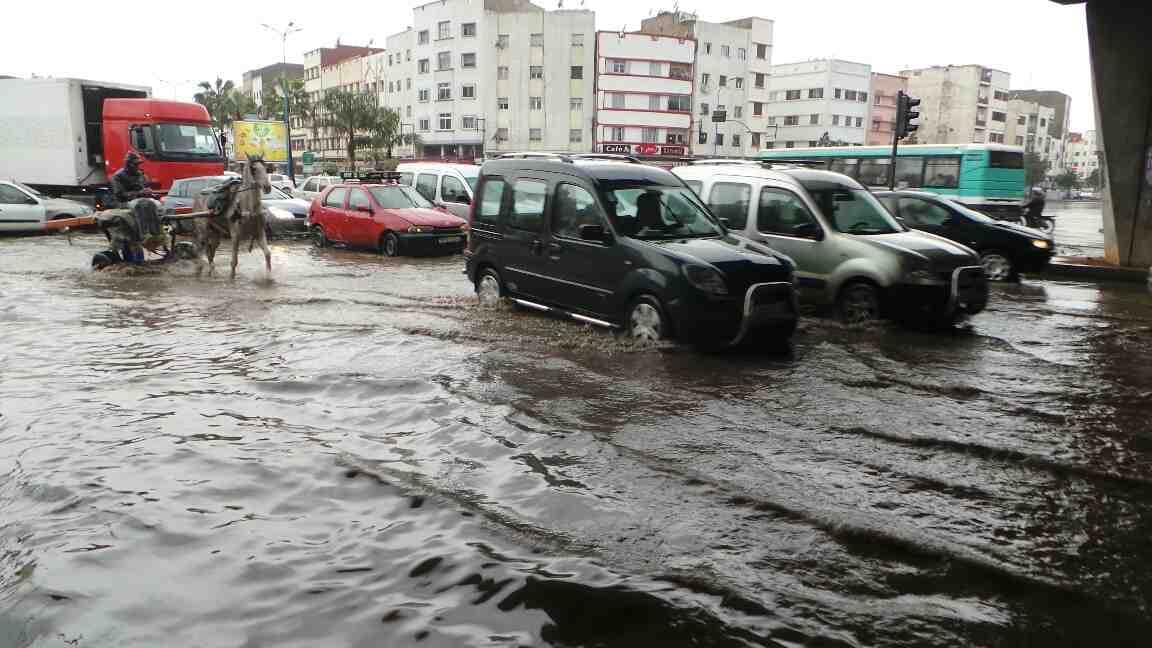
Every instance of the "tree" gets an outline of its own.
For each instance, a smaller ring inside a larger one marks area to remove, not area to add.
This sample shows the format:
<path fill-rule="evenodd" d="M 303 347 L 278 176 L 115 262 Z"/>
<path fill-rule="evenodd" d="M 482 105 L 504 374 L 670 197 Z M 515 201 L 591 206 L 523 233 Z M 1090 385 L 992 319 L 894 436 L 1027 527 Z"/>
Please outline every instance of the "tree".
<path fill-rule="evenodd" d="M 259 108 L 258 114 L 264 119 L 279 121 L 284 121 L 284 100 L 278 86 L 272 86 L 263 91 Z"/>
<path fill-rule="evenodd" d="M 1101 174 L 1099 168 L 1096 168 L 1090 173 L 1085 182 L 1087 186 L 1097 191 L 1101 188 L 1102 182 Z"/>
<path fill-rule="evenodd" d="M 373 147 L 383 149 L 387 160 L 392 158 L 394 147 L 402 143 L 403 137 L 400 126 L 400 112 L 388 107 L 377 107 L 373 115 L 369 129 Z"/>
<path fill-rule="evenodd" d="M 235 90 L 233 82 L 217 78 L 214 84 L 205 80 L 198 84 L 202 91 L 194 94 L 194 100 L 205 107 L 216 130 L 222 132 L 227 129 L 232 120 L 232 103 Z"/>
<path fill-rule="evenodd" d="M 377 109 L 377 102 L 371 93 L 355 93 L 338 89 L 331 89 L 325 95 L 322 103 L 326 116 L 324 124 L 336 138 L 345 142 L 348 162 L 351 170 L 355 170 L 356 150 L 371 139 L 360 134 L 372 128 Z"/>
<path fill-rule="evenodd" d="M 1067 171 L 1056 176 L 1054 180 L 1057 187 L 1067 192 L 1078 187 L 1081 182 L 1077 173 L 1073 171 Z"/>
<path fill-rule="evenodd" d="M 244 119 L 247 115 L 260 113 L 260 107 L 250 95 L 237 90 L 233 90 L 228 105 L 231 111 L 233 121 L 239 121 Z"/>
<path fill-rule="evenodd" d="M 1024 163 L 1026 175 L 1026 182 L 1027 186 L 1035 186 L 1040 184 L 1046 177 L 1051 164 L 1034 152 L 1030 152 L 1025 155 Z"/>

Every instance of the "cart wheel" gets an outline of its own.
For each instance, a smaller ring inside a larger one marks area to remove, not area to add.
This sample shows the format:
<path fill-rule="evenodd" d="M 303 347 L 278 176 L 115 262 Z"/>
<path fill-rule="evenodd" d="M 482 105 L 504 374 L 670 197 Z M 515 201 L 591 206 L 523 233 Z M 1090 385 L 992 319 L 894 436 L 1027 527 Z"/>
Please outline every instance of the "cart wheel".
<path fill-rule="evenodd" d="M 174 246 L 171 253 L 173 258 L 179 260 L 192 260 L 197 258 L 197 247 L 192 243 L 188 241 L 179 241 Z"/>
<path fill-rule="evenodd" d="M 120 256 L 117 252 L 110 250 L 95 253 L 92 259 L 91 264 L 92 269 L 97 270 L 101 270 L 110 266 L 118 264 L 122 262 Z"/>

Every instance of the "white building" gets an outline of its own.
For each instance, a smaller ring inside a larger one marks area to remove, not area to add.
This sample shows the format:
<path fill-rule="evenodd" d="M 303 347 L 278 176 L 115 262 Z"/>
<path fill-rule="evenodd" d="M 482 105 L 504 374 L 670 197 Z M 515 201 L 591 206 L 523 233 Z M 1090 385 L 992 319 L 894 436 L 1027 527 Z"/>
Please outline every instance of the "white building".
<path fill-rule="evenodd" d="M 1049 175 L 1055 175 L 1064 170 L 1064 143 L 1062 139 L 1051 135 L 1051 127 L 1057 113 L 1053 107 L 1043 105 L 1037 102 L 1020 99 L 1011 99 L 1008 104 L 1008 115 L 1004 143 L 1023 147 L 1027 153 L 1035 153 L 1048 163 Z"/>
<path fill-rule="evenodd" d="M 763 106 L 767 102 L 773 37 L 773 21 L 755 17 L 719 23 L 700 20 L 695 14 L 678 11 L 661 11 L 654 17 L 642 21 L 641 32 L 696 39 L 695 82 L 692 102 L 696 126 L 692 150 L 697 155 L 713 157 L 740 156 L 754 153 L 772 140 Z M 711 121 L 713 111 L 724 111 L 726 119 L 722 122 Z"/>
<path fill-rule="evenodd" d="M 688 37 L 639 33 L 597 32 L 596 39 L 595 147 L 597 151 L 658 157 L 680 157 L 690 153 L 693 128 L 693 63 L 698 42 Z"/>
<path fill-rule="evenodd" d="M 867 64 L 831 59 L 772 65 L 768 85 L 769 91 L 765 111 L 767 128 L 777 127 L 774 146 L 791 148 L 824 145 L 864 145 L 870 125 L 870 109 L 871 67 Z"/>
<path fill-rule="evenodd" d="M 953 66 L 949 65 L 901 71 L 900 75 L 908 78 L 908 94 L 921 100 L 919 127 L 915 139 L 921 143 L 1013 143 L 1006 138 L 1007 129 L 1010 74 L 978 65 Z"/>
<path fill-rule="evenodd" d="M 1101 161 L 1104 155 L 1098 140 L 1096 131 L 1087 131 L 1083 133 L 1069 132 L 1065 156 L 1067 169 L 1074 172 L 1083 179 L 1087 179 L 1095 171 L 1101 171 Z"/>

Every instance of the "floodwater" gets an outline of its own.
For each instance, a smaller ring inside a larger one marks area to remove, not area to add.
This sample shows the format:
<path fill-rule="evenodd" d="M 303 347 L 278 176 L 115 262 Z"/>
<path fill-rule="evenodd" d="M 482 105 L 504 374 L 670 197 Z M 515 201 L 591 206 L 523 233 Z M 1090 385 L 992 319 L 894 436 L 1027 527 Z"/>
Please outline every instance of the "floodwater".
<path fill-rule="evenodd" d="M 1055 227 L 1054 236 L 1056 243 L 1057 253 L 1064 256 L 1103 257 L 1105 247 L 1104 242 L 1102 204 L 1098 201 L 1064 201 L 1056 200 L 1047 202 L 1043 213 L 1054 218 Z"/>
<path fill-rule="evenodd" d="M 474 307 L 459 258 L 398 260 L 295 243 L 274 245 L 273 278 L 266 279 L 258 253 L 244 256 L 238 281 L 195 279 L 187 267 L 162 274 L 88 271 L 87 262 L 101 239 L 81 235 L 73 247 L 58 237 L 0 239 L 0 646 L 156 647 L 469 646 L 1147 646 L 1152 630 L 1152 300 L 1144 286 L 1038 282 L 996 288 L 993 305 L 964 331 L 926 335 L 884 326 L 854 331 L 815 318 L 804 321 L 790 356 L 705 356 L 677 347 L 633 348 L 607 332 L 535 315 Z"/>

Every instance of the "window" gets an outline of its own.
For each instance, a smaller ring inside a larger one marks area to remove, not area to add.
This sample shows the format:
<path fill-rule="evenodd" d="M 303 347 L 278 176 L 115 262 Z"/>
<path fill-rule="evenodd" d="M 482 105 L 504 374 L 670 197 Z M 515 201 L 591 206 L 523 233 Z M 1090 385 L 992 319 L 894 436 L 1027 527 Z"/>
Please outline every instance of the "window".
<path fill-rule="evenodd" d="M 917 198 L 900 198 L 897 203 L 901 217 L 915 225 L 928 226 L 940 226 L 950 219 L 951 213 L 945 208 L 933 202 Z"/>
<path fill-rule="evenodd" d="M 625 98 L 624 94 L 620 93 L 614 93 L 610 95 L 610 107 L 615 108 L 625 108 Z"/>
<path fill-rule="evenodd" d="M 405 52 L 405 60 L 410 62 L 411 58 L 411 49 L 407 49 Z"/>
<path fill-rule="evenodd" d="M 776 125 L 777 121 L 777 120 L 776 116 L 769 116 L 767 120 L 767 124 L 770 125 Z"/>
<path fill-rule="evenodd" d="M 743 106 L 735 106 L 733 109 L 734 114 L 734 118 L 739 119 L 743 117 Z"/>
<path fill-rule="evenodd" d="M 571 33 L 571 45 L 574 47 L 583 47 L 584 43 L 584 33 Z"/>
<path fill-rule="evenodd" d="M 463 53 L 461 56 L 461 68 L 476 68 L 476 53 Z"/>
<path fill-rule="evenodd" d="M 741 77 L 737 77 L 733 79 L 734 85 L 736 89 L 742 89 L 743 85 L 743 78 Z"/>
<path fill-rule="evenodd" d="M 752 102 L 753 116 L 762 116 L 763 112 L 763 102 Z"/>
<path fill-rule="evenodd" d="M 622 127 L 613 127 L 611 130 L 612 140 L 617 141 L 624 141 L 626 136 L 625 129 Z"/>
<path fill-rule="evenodd" d="M 701 84 L 703 88 L 707 89 L 710 83 L 711 78 L 709 73 L 702 73 L 701 78 Z"/>
<path fill-rule="evenodd" d="M 422 173 L 417 176 L 417 180 L 415 188 L 418 193 L 430 202 L 435 200 L 437 182 L 437 175 L 428 173 Z"/>
<path fill-rule="evenodd" d="M 390 68 L 393 64 L 393 57 L 390 53 L 388 56 L 388 65 Z"/>
<path fill-rule="evenodd" d="M 1008 93 L 998 90 L 994 90 L 993 95 L 995 100 L 1000 101 L 1008 101 Z"/>
<path fill-rule="evenodd" d="M 709 115 L 709 104 L 705 102 L 700 104 L 700 115 Z"/>
<path fill-rule="evenodd" d="M 610 62 L 610 69 L 612 73 L 617 74 L 627 74 L 627 62 L 622 60 L 614 60 Z"/>
<path fill-rule="evenodd" d="M 411 90 L 412 86 L 412 79 L 407 77 L 406 82 L 406 88 L 407 90 Z"/>
<path fill-rule="evenodd" d="M 890 158 L 869 158 L 861 160 L 857 180 L 866 186 L 886 186 L 889 179 Z"/>
<path fill-rule="evenodd" d="M 998 111 L 993 111 L 991 115 L 992 121 L 1002 122 L 1006 122 L 1006 113 Z M 1040 124 L 1043 126 L 1043 123 Z"/>
<path fill-rule="evenodd" d="M 837 127 L 840 123 L 840 116 L 838 115 L 832 115 L 832 125 Z"/>
<path fill-rule="evenodd" d="M 753 132 L 751 135 L 751 146 L 755 149 L 759 149 L 761 145 L 761 133 Z"/>
<path fill-rule="evenodd" d="M 576 97 L 570 99 L 570 112 L 583 112 L 583 102 L 582 98 Z"/>
<path fill-rule="evenodd" d="M 418 73 L 423 74 L 427 74 L 430 70 L 430 63 L 429 59 L 420 59 L 418 62 Z"/>
<path fill-rule="evenodd" d="M 542 141 L 542 129 L 538 128 L 530 128 L 529 131 L 529 140 L 533 142 L 538 142 Z"/>
<path fill-rule="evenodd" d="M 897 158 L 896 165 L 896 179 L 897 187 L 906 187 L 917 188 L 923 186 L 923 178 L 924 158 L 920 156 L 903 156 Z"/>
<path fill-rule="evenodd" d="M 763 89 L 765 86 L 765 74 L 761 73 L 755 73 L 754 82 L 755 88 L 759 89 Z"/>
<path fill-rule="evenodd" d="M 734 148 L 741 148 L 741 135 L 737 133 L 731 135 L 731 146 Z"/>
<path fill-rule="evenodd" d="M 529 108 L 532 110 L 542 110 L 542 97 L 535 96 L 537 97 L 529 97 Z"/>
<path fill-rule="evenodd" d="M 718 78 L 718 86 L 721 87 L 727 87 L 727 76 L 725 75 L 719 75 Z"/>
<path fill-rule="evenodd" d="M 1025 116 L 1023 115 L 1019 115 L 1017 121 L 1018 125 L 1026 125 L 1027 120 Z"/>
<path fill-rule="evenodd" d="M 470 200 L 462 182 L 458 179 L 450 175 L 444 175 L 441 180 L 441 197 L 446 202 L 461 204 L 470 204 Z"/>
<path fill-rule="evenodd" d="M 426 88 L 422 88 L 418 90 L 418 101 L 422 102 L 426 102 L 430 100 L 430 90 Z"/>
<path fill-rule="evenodd" d="M 681 64 L 670 64 L 668 75 L 671 78 L 681 80 L 688 80 L 692 77 L 688 66 Z"/>
<path fill-rule="evenodd" d="M 507 141 L 509 137 L 509 133 L 508 128 L 502 127 L 497 129 L 495 139 L 498 141 Z"/>
<path fill-rule="evenodd" d="M 592 195 L 582 188 L 574 185 L 563 183 L 558 186 L 555 193 L 555 205 L 552 210 L 552 232 L 556 235 L 569 238 L 580 239 L 579 228 L 583 225 L 599 225 L 603 224 L 596 202 Z"/>
<path fill-rule="evenodd" d="M 441 52 L 437 54 L 438 66 L 437 70 L 447 70 L 451 68 L 451 52 Z"/>
<path fill-rule="evenodd" d="M 439 21 L 438 24 L 438 40 L 450 38 L 450 21 Z"/>
<path fill-rule="evenodd" d="M 844 174 L 854 178 L 858 177 L 858 166 L 859 160 L 856 158 L 838 158 L 831 160 L 829 167 L 831 171 Z"/>
<path fill-rule="evenodd" d="M 858 93 L 858 100 L 865 103 L 867 102 L 868 94 L 867 92 L 862 91 Z"/>
<path fill-rule="evenodd" d="M 716 139 L 715 146 L 719 147 L 724 145 L 724 133 L 716 133 Z"/>
<path fill-rule="evenodd" d="M 784 126 L 795 126 L 799 125 L 799 115 L 793 115 L 789 116 L 784 116 Z"/>
<path fill-rule="evenodd" d="M 764 61 L 767 57 L 767 45 L 756 43 L 756 58 Z"/>
<path fill-rule="evenodd" d="M 819 140 L 809 140 L 807 145 L 809 146 L 807 147 L 815 147 L 819 144 Z"/>
<path fill-rule="evenodd" d="M 863 126 L 863 118 L 861 117 L 856 117 L 855 120 L 855 127 L 860 128 Z"/>
<path fill-rule="evenodd" d="M 816 99 L 823 98 L 824 94 L 824 88 L 813 88 L 808 90 L 808 95 L 807 95 L 809 99 Z"/>
<path fill-rule="evenodd" d="M 387 93 L 392 93 L 393 91 L 393 82 L 389 81 L 387 88 Z"/>
<path fill-rule="evenodd" d="M 541 33 L 531 33 L 530 36 L 530 47 L 543 47 L 544 43 L 543 34 Z"/>
<path fill-rule="evenodd" d="M 334 188 L 325 198 L 323 204 L 327 207 L 331 207 L 339 209 L 343 208 L 348 191 L 346 188 Z"/>
<path fill-rule="evenodd" d="M 498 110 L 509 110 L 509 99 L 506 97 L 497 98 Z"/>
<path fill-rule="evenodd" d="M 712 187 L 707 203 L 715 215 L 728 227 L 734 230 L 743 230 L 747 222 L 748 212 L 750 204 L 751 186 L 745 183 L 717 182 Z"/>
<path fill-rule="evenodd" d="M 439 130 L 452 130 L 452 118 L 450 113 L 439 113 Z"/>
<path fill-rule="evenodd" d="M 583 129 L 570 129 L 570 143 L 581 143 L 583 140 Z"/>
<path fill-rule="evenodd" d="M 649 110 L 658 111 L 662 110 L 663 107 L 662 98 L 660 95 L 648 95 L 649 103 Z"/>
<path fill-rule="evenodd" d="M 926 159 L 924 175 L 925 181 L 923 186 L 937 188 L 957 188 L 960 169 L 960 157 L 934 157 Z"/>
<path fill-rule="evenodd" d="M 497 39 L 496 46 L 499 49 L 505 49 L 509 47 L 510 39 L 509 34 L 499 34 Z"/>
<path fill-rule="evenodd" d="M 687 144 L 687 131 L 680 130 L 678 131 L 670 130 L 666 132 L 665 143 L 671 145 L 683 145 Z"/>
<path fill-rule="evenodd" d="M 731 56 L 730 46 L 726 45 L 721 45 L 720 55 L 729 59 Z"/>
<path fill-rule="evenodd" d="M 429 43 L 429 30 L 423 30 L 418 33 L 418 45 L 425 45 Z"/>
<path fill-rule="evenodd" d="M 787 190 L 769 187 L 765 187 L 761 190 L 757 210 L 757 230 L 762 233 L 799 238 L 815 238 L 819 236 L 821 229 L 807 206 L 798 196 Z"/>
<path fill-rule="evenodd" d="M 461 89 L 461 97 L 464 99 L 476 99 L 476 88 L 475 84 L 464 84 Z"/>
<path fill-rule="evenodd" d="M 797 100 L 801 99 L 802 90 L 788 90 L 785 94 L 785 100 L 789 101 L 793 100 Z"/>
<path fill-rule="evenodd" d="M 809 123 L 811 125 L 819 125 L 820 121 L 820 114 L 810 114 Z"/>
<path fill-rule="evenodd" d="M 1046 119 L 1042 118 L 1039 120 L 1039 124 L 1042 128 L 1046 126 Z"/>
<path fill-rule="evenodd" d="M 498 224 L 505 184 L 504 180 L 489 176 L 484 179 L 480 200 L 479 208 L 476 212 L 476 221 L 492 225 Z"/>
<path fill-rule="evenodd" d="M 508 223 L 509 227 L 526 231 L 537 232 L 542 231 L 544 209 L 547 186 L 546 182 L 534 180 L 518 180 L 513 184 L 511 211 L 510 218 Z"/>
<path fill-rule="evenodd" d="M 658 129 L 647 127 L 642 129 L 642 142 L 647 143 L 654 143 L 658 142 Z"/>
<path fill-rule="evenodd" d="M 509 70 L 508 66 L 499 66 L 497 70 L 497 76 L 498 80 L 507 80 L 509 77 Z"/>
<path fill-rule="evenodd" d="M 1022 136 L 1016 136 L 1015 140 L 1015 144 L 1018 146 L 1022 146 L 1024 143 L 1024 137 Z"/>
<path fill-rule="evenodd" d="M 737 58 L 740 60 L 746 60 L 747 56 L 747 52 L 746 48 L 738 48 L 737 53 Z"/>
<path fill-rule="evenodd" d="M 418 127 L 420 131 L 430 131 L 430 118 L 420 118 L 418 121 Z"/>
<path fill-rule="evenodd" d="M 470 22 L 468 23 L 461 23 L 461 33 L 462 37 L 476 37 L 476 22 Z"/>
<path fill-rule="evenodd" d="M 543 66 L 530 66 L 529 71 L 529 79 L 543 79 Z"/>
<path fill-rule="evenodd" d="M 996 133 L 992 132 L 994 133 L 989 133 L 988 138 L 989 143 L 1003 143 L 1004 139 L 1004 135 L 1001 133 Z"/>
<path fill-rule="evenodd" d="M 649 62 L 649 74 L 652 76 L 662 76 L 662 63 L 655 61 Z"/>
<path fill-rule="evenodd" d="M 583 79 L 583 66 L 571 66 L 570 79 Z"/>
<path fill-rule="evenodd" d="M 841 99 L 843 93 L 842 89 L 838 88 L 834 89 L 834 98 L 837 99 Z"/>
<path fill-rule="evenodd" d="M 438 97 L 437 101 L 444 101 L 451 100 L 452 96 L 451 85 L 450 83 L 437 83 Z"/>
<path fill-rule="evenodd" d="M 357 211 L 366 208 L 371 209 L 371 203 L 366 192 L 360 189 L 352 190 L 349 195 L 348 206 L 349 210 Z"/>
<path fill-rule="evenodd" d="M 705 42 L 704 45 L 705 54 L 710 55 L 712 51 L 712 44 L 709 42 Z"/>
<path fill-rule="evenodd" d="M 853 90 L 845 90 L 844 95 L 844 99 L 848 101 L 857 101 L 857 91 Z"/>
<path fill-rule="evenodd" d="M 477 117 L 473 115 L 468 116 L 461 116 L 461 130 L 477 130 Z"/>

